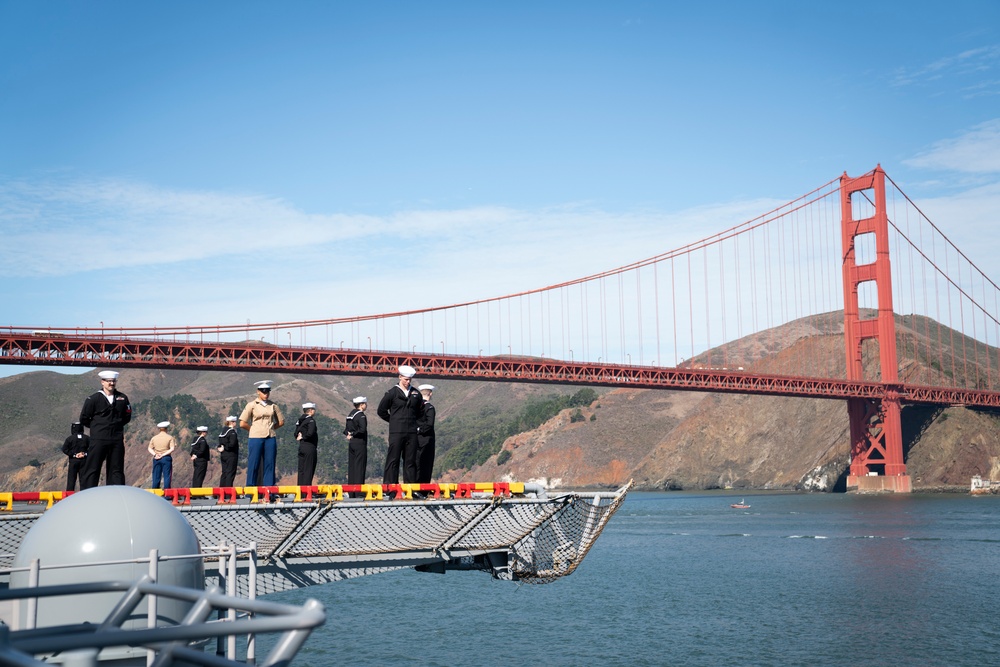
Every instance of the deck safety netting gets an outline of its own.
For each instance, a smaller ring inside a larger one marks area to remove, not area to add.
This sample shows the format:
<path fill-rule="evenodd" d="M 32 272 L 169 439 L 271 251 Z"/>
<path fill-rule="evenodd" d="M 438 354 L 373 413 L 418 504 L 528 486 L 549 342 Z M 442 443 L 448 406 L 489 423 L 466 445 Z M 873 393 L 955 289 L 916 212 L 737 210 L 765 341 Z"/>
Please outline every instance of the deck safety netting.
<path fill-rule="evenodd" d="M 632 486 L 630 484 L 614 494 L 597 494 L 591 497 L 575 496 L 564 497 L 565 504 L 562 509 L 511 547 L 510 569 L 513 578 L 526 583 L 548 583 L 571 573 L 579 566 L 610 518 L 624 501 L 627 490 Z"/>
<path fill-rule="evenodd" d="M 467 498 L 430 499 L 421 501 L 326 501 L 183 505 L 177 506 L 196 533 L 203 550 L 223 545 L 255 546 L 258 563 L 258 595 L 433 562 L 472 561 L 471 569 L 488 570 L 495 576 L 533 583 L 545 583 L 574 572 L 624 498 L 631 484 L 613 493 L 583 493 L 544 497 L 489 495 Z M 10 567 L 22 539 L 41 513 L 15 513 L 0 517 L 0 567 Z M 206 573 L 211 579 L 217 575 L 218 558 L 207 557 Z M 246 569 L 241 567 L 239 586 L 241 595 L 247 591 Z"/>

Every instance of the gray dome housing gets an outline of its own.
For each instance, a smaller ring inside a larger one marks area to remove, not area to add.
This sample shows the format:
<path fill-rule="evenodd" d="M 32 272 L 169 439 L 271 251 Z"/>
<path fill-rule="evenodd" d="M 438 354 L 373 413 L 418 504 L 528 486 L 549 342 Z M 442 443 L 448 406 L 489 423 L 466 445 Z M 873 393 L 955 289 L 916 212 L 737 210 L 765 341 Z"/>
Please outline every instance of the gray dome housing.
<path fill-rule="evenodd" d="M 61 500 L 39 518 L 24 537 L 13 562 L 15 568 L 27 567 L 36 558 L 40 560 L 39 585 L 49 585 L 117 580 L 134 581 L 150 571 L 149 558 L 151 549 L 158 549 L 160 557 L 201 553 L 197 536 L 182 514 L 160 497 L 141 489 L 124 486 L 104 486 L 81 491 Z M 86 622 L 100 623 L 122 596 L 118 592 L 92 595 L 39 599 L 36 627 Z M 201 558 L 161 561 L 158 565 L 157 583 L 204 590 L 204 566 Z M 157 605 L 158 625 L 175 624 L 183 619 L 192 603 L 160 598 Z M 146 604 L 145 600 L 124 627 L 146 626 Z M 11 575 L 10 588 L 28 587 L 28 572 L 16 572 Z M 25 602 L 18 605 L 16 626 L 24 627 Z M 141 559 L 146 562 L 97 565 L 110 561 Z"/>

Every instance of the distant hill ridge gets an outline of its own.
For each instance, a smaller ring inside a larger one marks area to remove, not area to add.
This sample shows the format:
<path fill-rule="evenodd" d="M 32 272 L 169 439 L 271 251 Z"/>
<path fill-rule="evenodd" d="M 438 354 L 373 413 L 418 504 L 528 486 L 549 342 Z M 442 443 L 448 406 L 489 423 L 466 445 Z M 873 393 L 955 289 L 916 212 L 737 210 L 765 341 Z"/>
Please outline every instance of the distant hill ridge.
<path fill-rule="evenodd" d="M 445 481 L 502 480 L 539 481 L 553 488 L 613 487 L 634 478 L 640 489 L 710 489 L 715 488 L 832 490 L 842 485 L 848 466 L 848 423 L 844 401 L 633 389 L 615 389 L 436 379 L 439 480 Z M 369 423 L 374 436 L 369 451 L 369 481 L 380 481 L 385 448 L 385 424 L 374 413 L 378 402 L 395 378 L 131 369 L 121 369 L 120 387 L 138 409 L 127 431 L 126 477 L 130 484 L 148 487 L 151 465 L 146 447 L 159 419 L 177 421 L 173 434 L 184 449 L 194 440 L 192 421 L 207 420 L 212 445 L 225 417 L 253 399 L 253 382 L 266 377 L 275 383 L 273 398 L 287 408 L 287 425 L 280 431 L 279 463 L 284 483 L 294 483 L 296 450 L 291 428 L 304 401 L 316 402 L 321 422 L 320 483 L 346 481 L 346 442 L 340 431 L 354 395 L 369 397 Z M 97 390 L 96 372 L 69 376 L 26 366 L 26 373 L 0 379 L 0 446 L 0 490 L 61 489 L 65 481 L 65 457 L 58 450 L 86 395 Z M 915 490 L 966 490 L 972 474 L 1000 480 L 1000 419 L 988 412 L 957 408 L 906 407 L 903 414 L 908 469 Z M 686 361 L 684 365 L 714 367 L 724 357 L 746 359 L 758 373 L 781 368 L 788 357 L 841 366 L 816 369 L 818 375 L 844 372 L 842 321 L 834 314 L 804 319 L 727 344 Z M 927 331 L 941 337 L 944 328 L 923 318 L 897 317 L 897 344 L 926 348 Z M 188 485 L 192 473 L 188 457 L 175 457 L 175 486 Z M 215 452 L 205 483 L 216 484 L 220 472 Z M 921 371 L 920 361 L 900 370 L 905 376 Z M 245 432 L 240 434 L 245 458 Z"/>

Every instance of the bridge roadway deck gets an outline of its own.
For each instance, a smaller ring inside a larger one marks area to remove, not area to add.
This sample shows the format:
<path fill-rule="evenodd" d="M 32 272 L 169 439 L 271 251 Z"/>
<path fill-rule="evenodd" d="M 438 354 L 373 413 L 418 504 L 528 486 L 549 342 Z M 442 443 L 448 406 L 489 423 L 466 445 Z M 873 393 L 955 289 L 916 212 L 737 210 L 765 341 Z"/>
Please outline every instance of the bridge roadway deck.
<path fill-rule="evenodd" d="M 904 403 L 916 403 L 1000 407 L 1000 392 L 959 388 L 849 380 L 840 378 L 821 378 L 758 374 L 740 370 L 589 363 L 507 355 L 489 356 L 435 355 L 262 344 L 122 338 L 54 332 L 29 333 L 22 329 L 0 330 L 0 364 L 63 366 L 102 366 L 199 370 L 213 370 L 393 376 L 400 365 L 417 367 L 421 377 L 566 384 L 592 386 L 630 387 L 836 399 L 882 399 L 894 396 Z"/>
<path fill-rule="evenodd" d="M 223 545 L 256 546 L 256 558 L 244 557 L 238 564 L 237 587 L 240 595 L 247 595 L 252 570 L 258 595 L 409 567 L 425 571 L 482 570 L 497 578 L 543 584 L 569 574 L 576 569 L 622 502 L 631 484 L 607 493 L 567 493 L 548 497 L 540 487 L 514 483 L 481 483 L 477 484 L 325 485 L 310 487 L 256 487 L 150 490 L 173 503 L 193 528 L 203 548 Z M 45 510 L 70 492 L 36 492 L 32 493 L 0 493 L 0 568 L 10 568 L 22 538 Z M 219 558 L 206 556 L 206 579 L 217 580 Z M 359 499 L 349 497 L 352 492 L 365 495 Z"/>

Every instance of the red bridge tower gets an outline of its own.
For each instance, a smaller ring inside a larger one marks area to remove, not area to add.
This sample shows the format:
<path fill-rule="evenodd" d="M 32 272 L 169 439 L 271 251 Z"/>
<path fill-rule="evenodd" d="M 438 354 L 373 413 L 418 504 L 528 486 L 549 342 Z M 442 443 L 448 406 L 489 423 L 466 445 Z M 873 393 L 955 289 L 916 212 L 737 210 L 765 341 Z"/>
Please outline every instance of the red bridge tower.
<path fill-rule="evenodd" d="M 850 423 L 851 457 L 847 488 L 862 491 L 878 491 L 911 492 L 911 485 L 903 458 L 901 422 L 901 405 L 898 391 L 892 386 L 898 384 L 898 365 L 896 352 L 885 184 L 885 173 L 879 165 L 872 173 L 856 178 L 849 178 L 845 172 L 841 179 L 844 310 L 844 329 L 848 380 L 875 380 L 888 385 L 885 397 L 881 399 L 848 398 L 848 411 Z M 859 309 L 858 292 L 861 283 L 874 282 L 877 289 L 877 315 L 862 319 Z M 851 195 L 868 191 L 874 206 L 874 216 L 859 220 L 853 219 Z M 866 378 L 862 350 L 866 340 L 874 340 L 877 344 L 879 369 L 875 372 L 873 359 L 870 369 L 876 377 Z M 856 262 L 856 240 L 869 234 L 867 241 L 874 241 L 875 261 L 860 265 Z"/>

